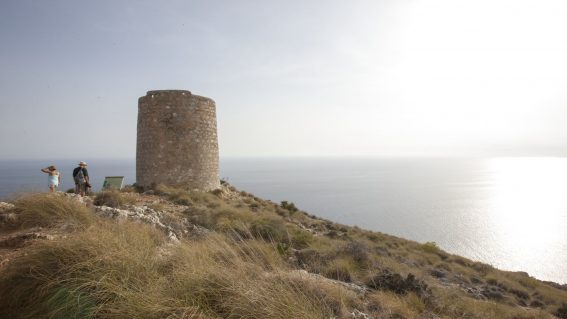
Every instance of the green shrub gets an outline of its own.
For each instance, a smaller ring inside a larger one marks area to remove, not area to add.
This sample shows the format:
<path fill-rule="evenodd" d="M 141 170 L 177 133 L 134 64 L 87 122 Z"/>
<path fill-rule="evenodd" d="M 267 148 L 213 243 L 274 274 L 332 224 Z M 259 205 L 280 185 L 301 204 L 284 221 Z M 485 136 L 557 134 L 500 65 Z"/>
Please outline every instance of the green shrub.
<path fill-rule="evenodd" d="M 211 190 L 210 193 L 216 196 L 220 196 L 223 192 L 223 190 L 219 188 L 217 189 Z"/>
<path fill-rule="evenodd" d="M 250 229 L 253 236 L 268 241 L 281 242 L 285 242 L 287 239 L 287 232 L 285 227 L 282 221 L 278 220 L 270 219 L 260 219 L 252 222 Z"/>
<path fill-rule="evenodd" d="M 125 204 L 126 202 L 125 198 L 124 198 L 120 192 L 116 191 L 101 191 L 101 192 L 97 194 L 93 202 L 94 205 L 99 206 L 107 206 L 115 208 L 117 208 Z"/>
<path fill-rule="evenodd" d="M 559 307 L 555 313 L 556 316 L 563 319 L 567 319 L 567 303 L 563 302 L 561 306 Z"/>
<path fill-rule="evenodd" d="M 288 217 L 290 216 L 290 212 L 288 210 L 284 209 L 276 204 L 273 205 L 276 205 L 275 209 L 275 213 L 280 216 L 284 217 Z"/>
<path fill-rule="evenodd" d="M 123 187 L 120 191 L 126 193 L 141 193 L 143 192 L 143 188 L 138 186 L 135 184 L 131 185 L 127 185 Z"/>
<path fill-rule="evenodd" d="M 408 274 L 406 278 L 399 274 L 387 269 L 384 269 L 367 281 L 366 285 L 372 289 L 383 290 L 388 290 L 398 294 L 406 294 L 410 292 L 414 292 L 418 295 L 422 296 L 426 294 L 428 287 L 424 281 L 417 279 L 412 273 Z"/>
<path fill-rule="evenodd" d="M 290 237 L 291 244 L 294 248 L 299 249 L 303 249 L 309 246 L 310 243 L 313 242 L 313 236 L 310 232 L 294 228 L 290 231 Z"/>
<path fill-rule="evenodd" d="M 172 201 L 176 204 L 186 206 L 190 206 L 192 203 L 191 197 L 187 194 L 178 194 L 180 195 L 175 196 L 174 200 L 173 198 Z"/>
<path fill-rule="evenodd" d="M 298 209 L 293 202 L 283 201 L 281 203 L 281 207 L 284 209 L 288 210 L 289 212 L 293 213 L 298 211 Z"/>
<path fill-rule="evenodd" d="M 421 249 L 425 252 L 432 253 L 438 253 L 440 250 L 436 242 L 435 242 L 429 241 L 431 242 L 427 242 L 421 245 Z"/>
<path fill-rule="evenodd" d="M 368 253 L 369 249 L 364 243 L 354 240 L 350 240 L 342 250 L 342 254 L 346 254 L 349 256 L 360 266 L 368 266 L 370 257 Z"/>

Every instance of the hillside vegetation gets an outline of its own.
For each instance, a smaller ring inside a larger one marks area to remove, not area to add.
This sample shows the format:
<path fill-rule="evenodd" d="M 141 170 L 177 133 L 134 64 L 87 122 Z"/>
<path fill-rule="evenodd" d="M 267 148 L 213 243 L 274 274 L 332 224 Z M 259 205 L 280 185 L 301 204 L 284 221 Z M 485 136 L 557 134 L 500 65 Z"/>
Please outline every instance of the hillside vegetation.
<path fill-rule="evenodd" d="M 513 319 L 567 318 L 567 287 L 534 279 L 525 273 L 500 271 L 488 265 L 444 252 L 433 243 L 422 244 L 384 234 L 338 224 L 305 213 L 289 202 L 275 203 L 258 198 L 224 183 L 221 189 L 206 193 L 160 186 L 141 195 L 133 186 L 121 192 L 107 192 L 83 198 L 70 194 L 28 194 L 0 206 L 0 318 L 239 318 L 430 318 L 506 318 Z"/>

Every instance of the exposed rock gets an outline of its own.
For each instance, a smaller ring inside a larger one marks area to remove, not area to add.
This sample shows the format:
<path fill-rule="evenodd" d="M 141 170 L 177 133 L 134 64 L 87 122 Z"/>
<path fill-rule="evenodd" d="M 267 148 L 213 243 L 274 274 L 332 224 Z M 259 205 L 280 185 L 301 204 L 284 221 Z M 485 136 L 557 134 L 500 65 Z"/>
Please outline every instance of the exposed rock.
<path fill-rule="evenodd" d="M 465 292 L 472 297 L 476 299 L 484 300 L 487 299 L 486 296 L 483 295 L 483 290 L 480 288 L 475 286 L 465 285 L 459 285 L 460 288 Z"/>
<path fill-rule="evenodd" d="M 357 309 L 355 309 L 349 314 L 355 319 L 372 319 L 372 317 L 367 314 L 362 312 Z"/>
<path fill-rule="evenodd" d="M 87 196 L 81 196 L 78 194 L 70 193 L 58 192 L 58 194 L 60 194 L 66 197 L 73 199 L 77 201 L 85 204 L 89 206 L 92 205 L 93 205 L 93 200 L 91 197 Z"/>
<path fill-rule="evenodd" d="M 5 202 L 0 202 L 0 213 L 2 213 L 9 210 L 13 209 L 15 206 L 13 204 Z"/>
<path fill-rule="evenodd" d="M 13 223 L 17 220 L 17 215 L 13 213 L 12 214 L 12 210 L 15 206 L 13 204 L 5 202 L 0 202 L 0 226 Z"/>
<path fill-rule="evenodd" d="M 95 211 L 99 214 L 106 217 L 121 219 L 132 219 L 147 223 L 165 231 L 168 237 L 172 241 L 179 241 L 179 235 L 175 233 L 172 227 L 162 223 L 160 219 L 162 213 L 146 206 L 129 206 L 128 209 L 122 209 L 105 206 L 94 206 Z"/>
<path fill-rule="evenodd" d="M 344 287 L 349 290 L 360 294 L 364 294 L 368 292 L 368 288 L 354 283 L 348 283 L 341 281 L 327 278 L 321 275 L 317 274 L 311 273 L 305 270 L 294 270 L 290 273 L 301 277 L 305 277 L 313 279 L 321 282 L 325 282 Z"/>
<path fill-rule="evenodd" d="M 196 238 L 204 237 L 205 236 L 211 232 L 210 230 L 204 227 L 197 225 L 193 225 L 191 226 L 191 230 L 189 233 L 191 237 Z"/>

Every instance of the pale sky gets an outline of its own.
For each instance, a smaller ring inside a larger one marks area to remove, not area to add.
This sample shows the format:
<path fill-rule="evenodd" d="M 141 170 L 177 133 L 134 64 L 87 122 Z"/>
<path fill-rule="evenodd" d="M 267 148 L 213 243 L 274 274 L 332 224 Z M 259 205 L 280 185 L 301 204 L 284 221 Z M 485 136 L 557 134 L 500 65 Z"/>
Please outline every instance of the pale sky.
<path fill-rule="evenodd" d="M 567 1 L 476 0 L 310 1 L 76 1 L 0 0 L 0 159 L 39 159 L 135 157 L 137 99 L 151 89 L 185 89 L 216 100 L 221 156 L 292 156 L 519 155 L 540 156 L 567 155 Z"/>

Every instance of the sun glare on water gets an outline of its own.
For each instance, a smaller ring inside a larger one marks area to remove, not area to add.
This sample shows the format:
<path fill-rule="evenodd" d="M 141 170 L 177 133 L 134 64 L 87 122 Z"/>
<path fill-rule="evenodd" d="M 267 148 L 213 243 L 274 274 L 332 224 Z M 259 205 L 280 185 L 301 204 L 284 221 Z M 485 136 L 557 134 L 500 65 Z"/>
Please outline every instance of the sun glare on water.
<path fill-rule="evenodd" d="M 494 264 L 512 270 L 538 270 L 542 264 L 555 264 L 567 258 L 549 252 L 554 251 L 566 251 L 564 247 L 555 246 L 567 246 L 567 242 L 565 233 L 567 222 L 567 158 L 497 158 L 490 161 L 488 165 L 493 177 L 493 181 L 491 189 L 491 208 L 487 215 L 486 227 L 492 231 L 492 240 L 506 252 L 505 262 L 495 262 Z"/>

